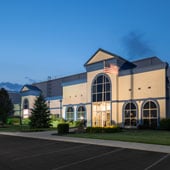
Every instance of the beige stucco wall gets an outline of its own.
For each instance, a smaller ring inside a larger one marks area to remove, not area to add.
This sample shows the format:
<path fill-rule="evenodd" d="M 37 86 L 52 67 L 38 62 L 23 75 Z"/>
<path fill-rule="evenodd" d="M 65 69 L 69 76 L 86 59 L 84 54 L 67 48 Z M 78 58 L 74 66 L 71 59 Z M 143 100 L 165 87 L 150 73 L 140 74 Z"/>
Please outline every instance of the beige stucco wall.
<path fill-rule="evenodd" d="M 86 96 L 87 88 L 86 83 L 82 83 L 78 84 L 65 86 L 63 88 L 63 105 L 67 105 L 69 104 L 73 105 L 75 104 L 86 103 L 87 99 Z"/>
<path fill-rule="evenodd" d="M 50 113 L 55 115 L 62 116 L 60 115 L 61 113 L 61 109 L 60 111 L 61 107 L 61 100 L 59 99 L 60 100 L 55 99 L 57 100 L 53 100 L 47 101 L 47 105 L 48 105 L 50 109 Z"/>

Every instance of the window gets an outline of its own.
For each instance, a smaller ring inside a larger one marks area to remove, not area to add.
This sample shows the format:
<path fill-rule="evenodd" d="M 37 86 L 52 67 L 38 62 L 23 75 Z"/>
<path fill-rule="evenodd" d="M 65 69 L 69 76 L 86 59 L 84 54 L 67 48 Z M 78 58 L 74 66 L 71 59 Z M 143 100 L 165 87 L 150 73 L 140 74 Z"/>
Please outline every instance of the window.
<path fill-rule="evenodd" d="M 142 117 L 143 125 L 147 127 L 156 128 L 158 124 L 158 108 L 156 103 L 152 101 L 148 101 L 143 105 L 142 112 Z"/>
<path fill-rule="evenodd" d="M 92 101 L 95 102 L 106 101 L 110 101 L 111 99 L 111 85 L 110 81 L 106 75 L 99 75 L 94 81 L 92 85 Z"/>
<path fill-rule="evenodd" d="M 24 99 L 23 105 L 23 109 L 29 109 L 29 103 L 28 99 Z"/>
<path fill-rule="evenodd" d="M 84 106 L 80 106 L 79 108 L 78 106 L 77 115 L 77 120 L 87 119 L 86 118 L 86 114 L 85 107 Z"/>
<path fill-rule="evenodd" d="M 124 126 L 137 126 L 137 109 L 135 104 L 131 102 L 130 102 L 126 104 L 124 108 Z"/>
<path fill-rule="evenodd" d="M 73 121 L 74 119 L 74 111 L 73 107 L 68 107 L 66 113 L 66 120 Z"/>

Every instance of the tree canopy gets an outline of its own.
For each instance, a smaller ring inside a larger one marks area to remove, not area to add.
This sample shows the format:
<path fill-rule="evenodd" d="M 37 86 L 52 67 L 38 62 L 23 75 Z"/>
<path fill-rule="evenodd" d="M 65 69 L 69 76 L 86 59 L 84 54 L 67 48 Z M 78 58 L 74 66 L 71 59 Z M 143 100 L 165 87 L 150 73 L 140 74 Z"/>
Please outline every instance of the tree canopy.
<path fill-rule="evenodd" d="M 3 88 L 1 88 L 0 91 L 0 120 L 2 123 L 6 123 L 7 121 L 8 116 L 13 114 L 14 111 L 13 110 L 14 107 L 12 102 L 10 98 L 9 99 L 9 95 L 7 91 Z"/>
<path fill-rule="evenodd" d="M 46 103 L 44 98 L 41 94 L 40 96 L 36 98 L 33 108 L 32 110 L 31 108 L 31 116 L 29 117 L 30 121 L 30 127 L 33 128 L 48 128 L 50 127 L 50 123 L 51 121 L 49 108 Z"/>

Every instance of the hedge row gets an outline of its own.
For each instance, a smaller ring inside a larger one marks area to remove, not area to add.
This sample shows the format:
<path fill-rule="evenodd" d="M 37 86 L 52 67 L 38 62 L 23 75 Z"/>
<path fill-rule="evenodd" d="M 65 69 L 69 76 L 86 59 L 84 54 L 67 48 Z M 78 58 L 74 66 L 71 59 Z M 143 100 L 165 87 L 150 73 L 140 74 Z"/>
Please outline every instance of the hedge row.
<path fill-rule="evenodd" d="M 121 128 L 116 126 L 112 126 L 114 127 L 87 127 L 86 130 L 87 133 L 109 133 L 120 132 L 121 130 Z"/>

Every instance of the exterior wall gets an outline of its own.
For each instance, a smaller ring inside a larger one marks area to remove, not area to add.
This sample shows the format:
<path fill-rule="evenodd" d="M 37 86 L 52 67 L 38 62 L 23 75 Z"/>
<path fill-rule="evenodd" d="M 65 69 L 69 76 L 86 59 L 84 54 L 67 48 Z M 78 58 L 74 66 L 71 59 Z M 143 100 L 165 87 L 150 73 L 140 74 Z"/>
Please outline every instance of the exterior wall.
<path fill-rule="evenodd" d="M 23 96 L 21 100 L 21 109 L 22 117 L 24 118 L 28 118 L 29 117 L 31 113 L 31 108 L 32 110 L 36 97 L 37 96 Z M 28 99 L 29 103 L 29 109 L 24 109 L 24 104 L 23 106 L 24 102 L 25 99 Z"/>
<path fill-rule="evenodd" d="M 61 117 L 62 116 L 61 113 L 62 105 L 61 107 L 62 102 L 61 104 L 62 100 L 58 99 L 59 100 L 51 100 L 47 101 L 47 103 L 50 109 L 50 113 L 53 115 L 56 115 L 56 117 Z"/>
<path fill-rule="evenodd" d="M 21 116 L 21 110 L 20 103 L 18 104 L 14 104 L 14 116 Z"/>
<path fill-rule="evenodd" d="M 77 110 L 79 106 L 84 106 L 86 110 L 86 116 L 87 114 L 86 118 L 87 120 L 88 113 L 87 106 L 86 108 L 87 100 L 86 94 L 87 90 L 87 86 L 86 83 L 79 83 L 81 84 L 64 85 L 63 88 L 63 98 L 62 105 L 63 107 L 62 112 L 62 116 L 65 120 L 66 116 L 65 114 L 66 112 L 66 108 L 70 106 L 72 106 L 74 109 L 74 120 L 77 120 Z"/>

